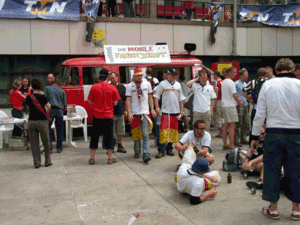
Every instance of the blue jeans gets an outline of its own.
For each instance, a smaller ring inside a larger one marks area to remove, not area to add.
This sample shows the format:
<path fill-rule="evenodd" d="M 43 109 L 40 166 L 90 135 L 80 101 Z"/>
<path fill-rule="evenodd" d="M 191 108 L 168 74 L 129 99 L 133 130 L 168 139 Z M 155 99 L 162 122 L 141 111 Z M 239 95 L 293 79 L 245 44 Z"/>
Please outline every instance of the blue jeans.
<path fill-rule="evenodd" d="M 149 124 L 148 120 L 144 115 L 143 118 L 141 120 L 141 126 L 143 138 L 143 151 L 145 157 L 145 154 L 150 154 L 149 136 Z M 134 143 L 134 148 L 135 154 L 140 154 L 141 152 L 141 140 L 135 140 Z"/>
<path fill-rule="evenodd" d="M 153 134 L 154 134 L 157 145 L 158 147 L 159 141 L 159 137 L 160 127 L 157 123 L 157 117 L 153 118 L 152 117 L 153 127 Z"/>
<path fill-rule="evenodd" d="M 159 145 L 158 149 L 159 153 L 165 154 L 167 151 L 167 153 L 172 151 L 173 149 L 172 143 L 167 143 L 167 144 L 165 143 L 163 144 L 159 144 Z"/>
<path fill-rule="evenodd" d="M 187 19 L 186 17 L 187 20 L 191 20 L 191 17 L 193 9 L 189 8 L 186 8 L 185 11 L 187 15 Z"/>
<path fill-rule="evenodd" d="M 50 145 L 50 150 L 52 150 L 52 138 L 53 132 L 51 128 L 54 119 L 55 117 L 55 124 L 57 135 L 57 147 L 55 147 L 59 150 L 62 150 L 63 148 L 62 144 L 63 138 L 63 111 L 62 109 L 58 109 L 52 108 L 50 114 L 51 121 L 49 123 L 49 127 Z"/>

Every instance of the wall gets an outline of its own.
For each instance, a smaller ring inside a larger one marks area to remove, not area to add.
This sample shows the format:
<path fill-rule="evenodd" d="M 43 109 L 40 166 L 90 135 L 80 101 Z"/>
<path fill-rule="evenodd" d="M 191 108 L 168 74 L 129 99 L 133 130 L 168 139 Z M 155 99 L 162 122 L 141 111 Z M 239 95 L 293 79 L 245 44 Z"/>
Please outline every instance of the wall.
<path fill-rule="evenodd" d="M 182 51 L 184 43 L 197 43 L 196 55 L 216 56 L 221 55 L 232 55 L 232 37 L 233 29 L 230 23 L 218 27 L 216 43 L 213 45 L 209 43 L 210 26 L 210 22 L 194 22 L 178 20 L 173 21 L 161 20 L 140 19 L 124 20 L 124 18 L 115 18 L 118 20 L 111 20 L 106 18 L 101 22 L 96 22 L 95 29 L 100 29 L 105 30 L 106 36 L 106 44 L 111 45 L 152 45 L 158 42 L 167 42 L 171 51 Z M 103 52 L 103 48 L 95 48 L 92 43 L 85 42 L 86 21 L 81 21 L 77 22 L 65 21 L 36 20 L 18 19 L 1 19 L 0 28 L 0 54 L 39 55 L 88 55 Z M 238 55 L 243 56 L 295 56 L 300 55 L 300 29 L 294 28 L 289 28 L 273 27 L 258 25 L 247 25 L 239 24 L 237 33 Z"/>

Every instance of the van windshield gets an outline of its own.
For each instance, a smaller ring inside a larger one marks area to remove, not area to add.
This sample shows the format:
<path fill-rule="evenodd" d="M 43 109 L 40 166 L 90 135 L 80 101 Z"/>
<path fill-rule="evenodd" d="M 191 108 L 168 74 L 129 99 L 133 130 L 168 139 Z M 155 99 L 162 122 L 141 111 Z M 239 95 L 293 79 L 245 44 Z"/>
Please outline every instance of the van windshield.
<path fill-rule="evenodd" d="M 58 78 L 59 84 L 64 86 L 68 84 L 69 68 L 67 67 L 62 67 Z"/>

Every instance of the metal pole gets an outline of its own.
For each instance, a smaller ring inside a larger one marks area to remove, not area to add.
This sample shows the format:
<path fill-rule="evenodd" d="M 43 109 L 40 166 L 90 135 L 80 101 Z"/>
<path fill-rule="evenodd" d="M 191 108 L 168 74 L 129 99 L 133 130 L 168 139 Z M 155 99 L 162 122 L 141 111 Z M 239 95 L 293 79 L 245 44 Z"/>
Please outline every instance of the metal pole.
<path fill-rule="evenodd" d="M 142 0 L 139 0 L 140 8 L 140 13 L 139 17 L 142 18 L 143 17 L 142 12 L 142 8 L 143 8 L 142 4 Z"/>
<path fill-rule="evenodd" d="M 237 54 L 237 0 L 234 0 L 234 4 L 233 17 L 233 44 L 232 42 L 233 48 L 233 52 L 232 52 L 235 57 Z"/>
<path fill-rule="evenodd" d="M 172 0 L 172 19 L 176 19 L 175 18 L 174 12 L 175 0 Z"/>

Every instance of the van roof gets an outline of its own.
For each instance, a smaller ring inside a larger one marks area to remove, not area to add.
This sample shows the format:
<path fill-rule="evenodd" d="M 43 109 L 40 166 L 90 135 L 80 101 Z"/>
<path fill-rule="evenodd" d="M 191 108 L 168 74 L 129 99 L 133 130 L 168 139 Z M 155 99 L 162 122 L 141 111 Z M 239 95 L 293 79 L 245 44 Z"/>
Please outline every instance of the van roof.
<path fill-rule="evenodd" d="M 105 57 L 103 56 L 95 56 L 97 57 L 78 58 L 70 59 L 65 61 L 60 65 L 63 66 L 88 66 L 86 65 L 93 67 L 107 65 L 105 61 Z M 127 64 L 132 66 L 137 65 L 146 65 L 151 67 L 154 66 L 165 66 L 163 65 L 170 66 L 175 66 L 188 65 L 201 64 L 202 62 L 201 60 L 194 57 L 195 56 L 187 57 L 182 57 L 182 58 L 177 56 L 173 57 L 171 55 L 171 63 L 159 63 L 139 64 Z M 124 66 L 124 64 L 111 64 L 108 66 L 115 66 L 113 65 L 120 66 Z"/>

